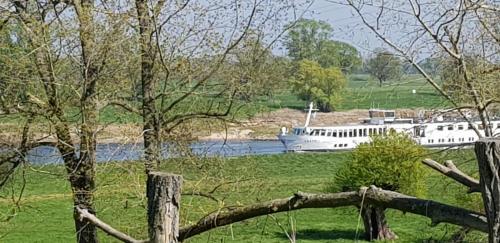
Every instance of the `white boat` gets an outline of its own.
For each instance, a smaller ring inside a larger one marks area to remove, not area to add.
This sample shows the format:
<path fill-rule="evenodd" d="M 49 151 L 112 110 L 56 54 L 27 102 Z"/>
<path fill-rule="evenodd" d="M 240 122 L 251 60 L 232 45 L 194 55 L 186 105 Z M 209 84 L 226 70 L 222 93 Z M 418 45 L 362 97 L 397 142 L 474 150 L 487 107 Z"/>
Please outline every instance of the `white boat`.
<path fill-rule="evenodd" d="M 473 130 L 472 126 L 476 126 L 480 133 L 484 133 L 484 126 L 478 121 L 474 121 L 472 125 L 463 119 L 458 118 L 452 119 L 443 119 L 442 116 L 428 119 L 423 119 L 405 118 L 407 119 L 396 118 L 396 110 L 369 109 L 369 117 L 358 124 L 327 126 L 309 126 L 312 113 L 315 110 L 312 102 L 309 106 L 305 124 L 301 127 L 294 127 L 290 130 L 285 127 L 282 128 L 278 136 L 279 140 L 283 143 L 287 151 L 295 152 L 308 151 L 318 151 L 349 150 L 355 148 L 358 144 L 370 142 L 370 136 L 373 134 L 385 134 L 392 130 L 409 134 L 418 144 L 429 147 L 446 147 L 471 144 L 478 139 L 477 133 Z M 494 135 L 500 136 L 500 119 L 492 119 L 489 125 L 492 129 Z"/>

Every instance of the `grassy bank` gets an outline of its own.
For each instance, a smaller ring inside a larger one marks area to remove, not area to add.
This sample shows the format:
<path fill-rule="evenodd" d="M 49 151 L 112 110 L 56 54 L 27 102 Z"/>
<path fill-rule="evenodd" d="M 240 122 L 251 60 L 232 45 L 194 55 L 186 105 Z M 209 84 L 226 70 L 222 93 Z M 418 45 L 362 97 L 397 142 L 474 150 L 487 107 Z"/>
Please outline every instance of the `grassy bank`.
<path fill-rule="evenodd" d="M 291 154 L 230 158 L 225 160 L 217 159 L 181 159 L 165 161 L 161 170 L 183 174 L 185 180 L 184 193 L 195 191 L 208 191 L 218 185 L 223 184 L 213 195 L 224 201 L 221 204 L 202 197 L 182 195 L 181 223 L 184 225 L 192 223 L 201 216 L 217 210 L 221 206 L 238 206 L 260 201 L 291 196 L 295 191 L 316 192 L 323 192 L 330 183 L 334 183 L 332 176 L 339 167 L 348 162 L 349 153 L 323 153 L 319 154 Z M 0 242 L 74 242 L 71 196 L 62 166 L 39 166 L 25 170 L 26 186 L 18 210 L 13 207 L 11 196 L 13 191 L 17 196 L 22 186 L 22 173 L 17 174 L 14 183 L 4 188 L 0 195 L 1 222 L 0 227 Z M 353 242 L 360 238 L 362 233 L 362 223 L 358 222 L 357 210 L 353 207 L 332 209 L 311 209 L 279 214 L 275 217 L 261 217 L 218 229 L 193 238 L 188 242 L 288 242 L 283 230 L 290 232 L 289 222 L 294 222 L 299 242 Z M 99 217 L 119 229 L 138 238 L 146 238 L 145 179 L 141 162 L 99 164 L 97 169 L 98 182 L 96 193 L 96 207 Z M 431 228 L 429 219 L 388 209 L 388 222 L 399 236 L 401 242 L 412 242 L 428 240 L 446 240 L 459 228 L 452 225 L 441 224 Z M 464 188 L 434 172 L 430 172 L 427 183 L 428 187 L 428 198 L 455 205 L 461 205 L 470 200 L 468 196 L 456 197 L 457 193 L 466 192 Z M 449 154 L 431 154 L 436 160 L 444 156 L 462 161 L 459 166 L 468 170 L 474 170 L 473 155 L 468 151 L 464 152 L 454 151 Z M 467 238 L 472 241 L 482 240 L 483 234 L 473 233 Z M 100 236 L 103 242 L 116 242 L 101 232 Z"/>

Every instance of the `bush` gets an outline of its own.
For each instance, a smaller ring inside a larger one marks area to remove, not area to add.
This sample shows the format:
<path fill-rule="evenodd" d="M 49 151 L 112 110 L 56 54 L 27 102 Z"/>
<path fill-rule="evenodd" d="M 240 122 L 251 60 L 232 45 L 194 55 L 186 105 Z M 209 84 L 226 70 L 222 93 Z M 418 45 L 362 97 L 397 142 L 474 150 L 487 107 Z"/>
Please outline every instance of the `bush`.
<path fill-rule="evenodd" d="M 328 190 L 333 191 L 339 191 L 356 190 L 363 186 L 367 186 L 374 185 L 383 189 L 396 191 L 417 196 L 421 196 L 425 194 L 425 186 L 426 170 L 421 162 L 427 151 L 421 146 L 417 144 L 406 134 L 391 131 L 388 135 L 376 135 L 371 137 L 372 141 L 369 143 L 361 144 L 352 152 L 350 162 L 345 164 L 335 175 L 335 180 Z"/>

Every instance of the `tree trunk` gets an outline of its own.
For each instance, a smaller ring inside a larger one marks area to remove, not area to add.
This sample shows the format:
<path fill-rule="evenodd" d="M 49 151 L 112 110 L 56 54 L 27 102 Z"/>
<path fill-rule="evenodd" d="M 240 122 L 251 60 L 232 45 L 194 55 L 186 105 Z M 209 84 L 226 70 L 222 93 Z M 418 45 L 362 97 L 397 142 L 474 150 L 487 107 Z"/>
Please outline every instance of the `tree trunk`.
<path fill-rule="evenodd" d="M 179 212 L 182 181 L 182 176 L 157 172 L 152 172 L 148 174 L 147 188 L 148 208 L 148 224 L 149 238 L 151 243 L 173 243 L 178 242 L 179 234 Z"/>
<path fill-rule="evenodd" d="M 72 168 L 70 174 L 70 180 L 74 195 L 74 213 L 77 236 L 78 243 L 89 243 L 98 242 L 97 233 L 97 228 L 85 220 L 83 221 L 79 220 L 79 215 L 75 207 L 87 209 L 90 213 L 95 214 L 95 210 L 93 210 L 93 193 L 95 189 L 96 144 L 96 138 L 98 119 L 97 96 L 96 88 L 99 77 L 99 66 L 98 62 L 100 53 L 97 52 L 93 13 L 94 5 L 94 0 L 82 0 L 79 2 L 75 2 L 74 7 L 78 17 L 79 23 L 79 33 L 83 66 L 81 76 L 83 85 L 80 102 L 81 116 L 80 155 L 79 160 L 73 162 Z"/>
<path fill-rule="evenodd" d="M 385 216 L 385 208 L 380 206 L 370 205 L 364 205 L 361 210 L 361 214 L 363 219 L 365 231 L 365 239 L 369 241 L 378 240 L 394 240 L 398 238 L 396 234 L 392 231 L 387 223 Z"/>
<path fill-rule="evenodd" d="M 155 46 L 153 41 L 152 28 L 153 23 L 150 16 L 147 1 L 145 0 L 135 0 L 140 36 L 141 66 L 141 80 L 143 123 L 143 135 L 145 154 L 145 169 L 147 173 L 153 170 L 155 166 L 159 164 L 161 143 L 159 133 L 160 126 L 156 103 L 155 83 L 153 69 L 156 55 Z"/>
<path fill-rule="evenodd" d="M 481 139 L 475 143 L 475 151 L 479 167 L 480 177 L 480 184 L 483 201 L 487 219 L 488 220 L 489 240 L 490 243 L 496 242 L 500 242 L 500 138 L 489 138 L 487 139 Z"/>

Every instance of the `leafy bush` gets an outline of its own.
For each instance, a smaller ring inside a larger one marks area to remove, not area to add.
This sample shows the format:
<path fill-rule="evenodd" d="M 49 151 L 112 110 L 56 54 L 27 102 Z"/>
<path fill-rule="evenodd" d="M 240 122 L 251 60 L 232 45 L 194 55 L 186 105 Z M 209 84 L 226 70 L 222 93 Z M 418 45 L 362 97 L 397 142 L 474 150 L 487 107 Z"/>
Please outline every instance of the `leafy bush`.
<path fill-rule="evenodd" d="M 371 137 L 372 142 L 359 145 L 352 153 L 350 161 L 335 174 L 335 180 L 329 189 L 330 191 L 349 190 L 356 190 L 363 186 L 368 186 L 373 185 L 388 190 L 398 191 L 407 194 L 421 196 L 425 194 L 425 186 L 426 170 L 421 162 L 427 151 L 421 146 L 417 144 L 406 134 L 391 131 L 386 135 L 376 135 Z"/>

